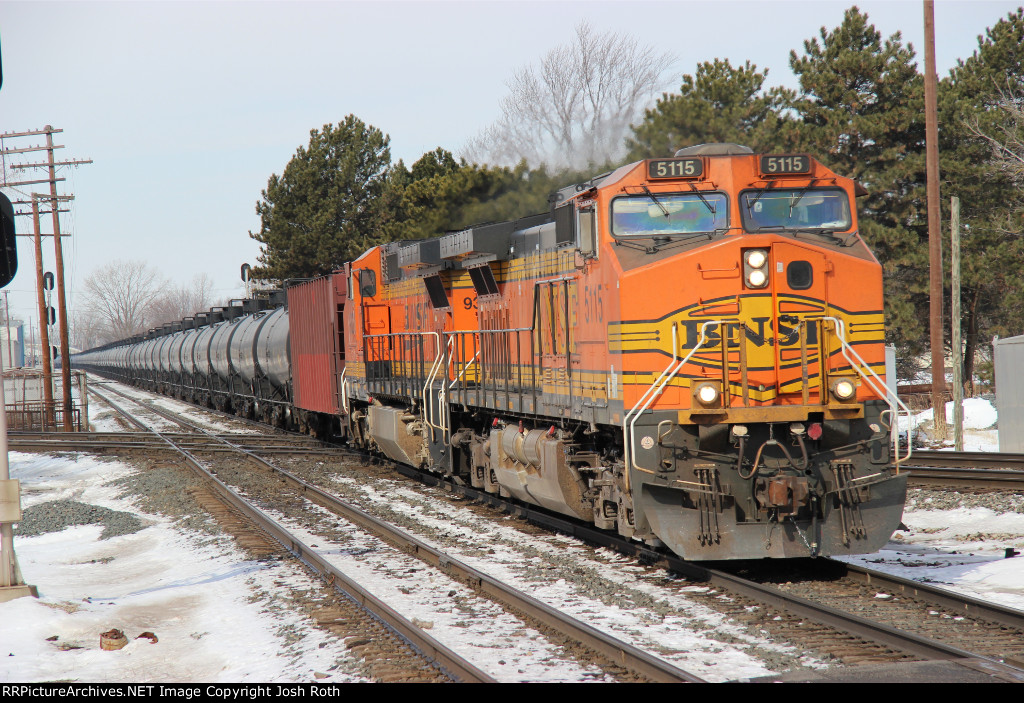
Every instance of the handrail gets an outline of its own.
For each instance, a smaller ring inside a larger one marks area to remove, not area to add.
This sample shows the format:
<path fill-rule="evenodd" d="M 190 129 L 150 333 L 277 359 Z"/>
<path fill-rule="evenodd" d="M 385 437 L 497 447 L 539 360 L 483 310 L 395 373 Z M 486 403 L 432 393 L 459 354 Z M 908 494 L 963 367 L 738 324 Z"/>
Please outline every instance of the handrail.
<path fill-rule="evenodd" d="M 348 405 L 347 382 L 345 378 L 347 371 L 347 363 L 342 372 L 340 377 L 341 405 L 341 412 L 346 415 L 349 415 Z"/>
<path fill-rule="evenodd" d="M 845 322 L 839 318 L 828 316 L 822 316 L 810 319 L 831 321 L 835 325 L 836 337 L 840 342 L 844 357 L 857 372 L 869 385 L 876 394 L 884 398 L 889 406 L 889 412 L 893 420 L 890 426 L 894 448 L 895 462 L 898 472 L 900 463 L 908 460 L 912 454 L 912 447 L 908 437 L 906 456 L 901 457 L 899 451 L 899 419 L 900 415 L 897 405 L 907 414 L 909 428 L 912 412 L 899 398 L 896 392 L 892 390 L 862 358 L 845 339 Z M 850 353 L 856 358 L 856 362 L 850 358 Z M 866 369 L 867 374 L 861 368 Z"/>
<path fill-rule="evenodd" d="M 476 353 L 472 359 L 464 365 L 462 369 L 452 382 L 447 387 L 447 391 L 451 391 L 470 367 L 477 359 L 480 356 L 482 349 L 478 349 Z M 450 403 L 443 403 L 443 412 L 445 416 L 444 421 L 446 426 L 450 428 L 451 424 L 450 411 Z M 443 397 L 445 390 L 442 383 L 442 387 L 438 392 L 438 396 L 439 406 L 442 405 Z M 450 442 L 450 432 L 449 430 L 449 444 Z"/>
<path fill-rule="evenodd" d="M 449 384 L 448 389 L 450 390 L 455 387 L 455 386 L 469 368 L 477 359 L 480 355 L 482 350 L 478 349 L 476 353 L 470 361 L 466 362 L 462 369 L 452 382 Z"/>
<path fill-rule="evenodd" d="M 645 469 L 637 465 L 635 461 L 635 424 L 640 415 L 645 411 L 663 391 L 665 387 L 689 361 L 692 356 L 707 342 L 707 326 L 712 325 L 721 325 L 728 321 L 718 320 L 712 320 L 701 323 L 700 332 L 700 337 L 692 350 L 680 361 L 676 364 L 677 333 L 675 323 L 673 327 L 673 360 L 649 388 L 633 408 L 626 415 L 623 421 L 624 447 L 626 462 L 626 490 L 629 491 L 629 469 L 634 468 L 641 471 L 652 473 L 649 469 Z"/>
<path fill-rule="evenodd" d="M 443 360 L 446 355 L 442 353 L 441 335 L 436 332 L 424 332 L 421 334 L 433 334 L 437 339 L 437 346 L 438 352 L 423 388 L 422 395 L 424 404 L 423 413 L 424 420 L 431 429 L 431 441 L 433 441 L 433 429 L 440 430 L 443 434 L 447 431 L 445 427 L 434 424 L 432 416 L 433 414 L 429 401 L 428 390 L 432 385 L 443 364 Z M 448 343 L 444 347 L 445 350 L 452 345 L 454 341 L 454 337 L 450 337 Z"/>

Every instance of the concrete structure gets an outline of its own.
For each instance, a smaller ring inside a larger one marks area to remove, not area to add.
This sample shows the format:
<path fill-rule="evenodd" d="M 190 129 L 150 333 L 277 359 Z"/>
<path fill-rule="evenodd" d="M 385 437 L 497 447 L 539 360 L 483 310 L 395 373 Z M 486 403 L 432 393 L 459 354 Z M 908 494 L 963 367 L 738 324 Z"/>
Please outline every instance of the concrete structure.
<path fill-rule="evenodd" d="M 1015 452 L 1024 453 L 1024 336 L 993 340 L 996 393 L 996 406 L 998 414 L 998 426 L 999 448 L 1000 452 Z"/>
<path fill-rule="evenodd" d="M 25 328 L 23 324 L 0 326 L 0 359 L 3 369 L 21 368 L 25 366 Z"/>

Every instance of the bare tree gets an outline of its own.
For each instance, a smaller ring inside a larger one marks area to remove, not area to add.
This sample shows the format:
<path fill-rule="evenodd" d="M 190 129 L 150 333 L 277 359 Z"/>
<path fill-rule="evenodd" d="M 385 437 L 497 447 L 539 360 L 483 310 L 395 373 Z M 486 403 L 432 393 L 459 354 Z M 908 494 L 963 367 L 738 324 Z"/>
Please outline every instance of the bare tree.
<path fill-rule="evenodd" d="M 107 341 L 113 341 L 107 338 L 105 327 L 103 322 L 93 309 L 76 308 L 72 314 L 70 329 L 70 344 L 74 349 L 85 350 L 93 348 Z"/>
<path fill-rule="evenodd" d="M 167 284 L 155 269 L 140 261 L 126 261 L 118 260 L 97 269 L 85 281 L 83 294 L 80 299 L 83 311 L 94 315 L 102 326 L 104 341 L 122 339 L 144 331 L 148 328 L 150 306 Z"/>
<path fill-rule="evenodd" d="M 153 301 L 150 310 L 150 324 L 155 325 L 178 321 L 197 312 L 208 310 L 214 302 L 214 282 L 205 272 L 194 276 L 190 282 L 174 288 L 169 287 Z"/>
<path fill-rule="evenodd" d="M 501 117 L 468 142 L 461 152 L 467 160 L 500 165 L 513 165 L 524 159 L 532 166 L 570 167 L 575 168 L 603 164 L 622 156 L 627 128 L 664 85 L 663 75 L 674 60 L 670 54 L 659 54 L 649 47 L 641 47 L 635 38 L 617 33 L 598 34 L 585 21 L 577 25 L 572 43 L 551 50 L 541 60 L 539 66 L 529 65 L 519 70 L 508 83 L 509 93 L 501 102 Z"/>
<path fill-rule="evenodd" d="M 1011 86 L 1011 90 L 1001 92 L 996 108 L 999 112 L 999 119 L 992 121 L 992 128 L 987 130 L 981 127 L 977 118 L 968 122 L 967 126 L 973 134 L 988 143 L 992 151 L 991 164 L 1008 176 L 1015 185 L 1024 188 L 1024 89 L 1013 90 Z"/>

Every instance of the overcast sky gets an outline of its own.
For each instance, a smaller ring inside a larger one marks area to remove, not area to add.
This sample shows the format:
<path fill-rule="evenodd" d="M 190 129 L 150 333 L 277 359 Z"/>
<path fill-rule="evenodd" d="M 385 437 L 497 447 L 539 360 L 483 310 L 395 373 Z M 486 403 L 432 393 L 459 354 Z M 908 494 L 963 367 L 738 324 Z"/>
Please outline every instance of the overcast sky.
<path fill-rule="evenodd" d="M 669 85 L 673 90 L 702 61 L 721 58 L 769 69 L 769 84 L 797 86 L 788 64 L 789 52 L 824 27 L 835 28 L 850 2 L 815 1 L 525 2 L 20 2 L 0 1 L 3 84 L 0 94 L 0 132 L 18 132 L 50 125 L 65 130 L 56 139 L 59 160 L 94 159 L 91 165 L 62 169 L 62 191 L 77 197 L 63 227 L 73 235 L 64 248 L 72 312 L 86 276 L 114 258 L 146 260 L 178 283 L 204 272 L 213 277 L 220 296 L 240 297 L 239 265 L 255 261 L 260 248 L 246 233 L 260 226 L 254 207 L 271 173 L 280 173 L 297 148 L 308 143 L 309 131 L 352 113 L 390 135 L 392 156 L 409 164 L 439 145 L 456 153 L 466 140 L 495 119 L 511 73 L 569 39 L 576 24 L 585 19 L 599 32 L 621 31 L 677 58 Z M 940 0 L 936 2 L 937 65 L 940 77 L 977 48 L 977 37 L 1020 2 Z M 923 3 L 919 0 L 857 3 L 885 37 L 898 31 L 913 45 L 923 66 Z M 12 315 L 35 319 L 34 257 L 30 238 L 20 239 L 19 274 L 9 286 Z M 3 149 L 43 142 L 39 138 L 3 140 Z M 46 269 L 53 270 L 52 239 L 45 239 Z M 30 218 L 19 218 L 18 233 L 31 232 Z"/>

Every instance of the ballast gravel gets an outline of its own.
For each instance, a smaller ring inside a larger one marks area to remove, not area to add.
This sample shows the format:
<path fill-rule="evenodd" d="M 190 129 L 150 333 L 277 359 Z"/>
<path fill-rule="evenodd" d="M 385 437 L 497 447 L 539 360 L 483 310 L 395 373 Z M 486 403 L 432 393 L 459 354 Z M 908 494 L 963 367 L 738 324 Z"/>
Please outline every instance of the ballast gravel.
<path fill-rule="evenodd" d="M 132 534 L 145 528 L 146 524 L 133 514 L 71 500 L 63 499 L 34 505 L 24 510 L 22 520 L 15 529 L 14 534 L 21 537 L 36 536 L 53 532 L 58 532 L 68 527 L 80 525 L 99 524 L 104 528 L 100 536 L 101 540 L 109 539 L 116 536 Z"/>
<path fill-rule="evenodd" d="M 924 510 L 945 511 L 963 508 L 986 508 L 996 513 L 1013 513 L 1024 514 L 1024 495 L 997 492 L 987 493 L 968 493 L 939 489 L 921 489 L 909 489 L 905 511 Z"/>

